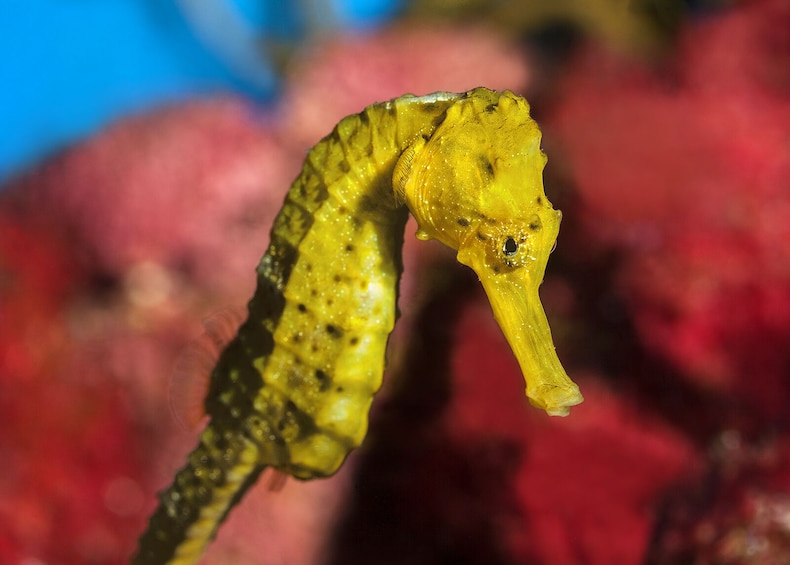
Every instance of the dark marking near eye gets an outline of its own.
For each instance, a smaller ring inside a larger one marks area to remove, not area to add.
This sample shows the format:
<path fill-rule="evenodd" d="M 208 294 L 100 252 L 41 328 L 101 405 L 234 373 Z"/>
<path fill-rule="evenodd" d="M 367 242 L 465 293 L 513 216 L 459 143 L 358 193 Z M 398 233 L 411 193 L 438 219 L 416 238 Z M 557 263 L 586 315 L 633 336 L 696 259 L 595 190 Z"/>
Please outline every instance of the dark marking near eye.
<path fill-rule="evenodd" d="M 348 252 L 352 252 L 354 251 L 354 247 L 352 244 L 348 244 L 347 246 L 346 244 L 345 250 Z"/>
<path fill-rule="evenodd" d="M 340 170 L 344 173 L 348 173 L 351 169 L 350 164 L 346 161 L 344 160 L 339 162 L 339 166 Z"/>
<path fill-rule="evenodd" d="M 370 121 L 367 111 L 363 111 L 363 112 L 359 114 L 360 122 L 364 125 L 368 124 Z"/>
<path fill-rule="evenodd" d="M 493 165 L 487 157 L 483 155 L 484 156 L 480 156 L 480 161 L 482 166 L 484 170 L 488 176 L 494 176 L 494 169 Z"/>
<path fill-rule="evenodd" d="M 540 223 L 536 222 L 531 222 L 528 226 L 531 231 L 536 231 L 540 230 L 541 227 Z"/>
<path fill-rule="evenodd" d="M 476 233 L 478 240 L 482 241 L 486 241 L 487 240 L 486 236 L 479 232 Z"/>
<path fill-rule="evenodd" d="M 335 274 L 333 278 L 334 282 L 339 283 L 340 283 L 342 279 L 340 275 L 339 274 Z"/>
<path fill-rule="evenodd" d="M 488 104 L 490 105 L 486 106 L 485 111 L 487 113 L 492 113 L 496 110 L 497 106 L 497 104 Z"/>
<path fill-rule="evenodd" d="M 300 334 L 294 334 L 291 339 L 295 343 L 300 343 L 302 338 L 302 335 Z"/>
<path fill-rule="evenodd" d="M 464 218 L 459 218 L 456 220 L 459 225 L 463 227 L 467 227 L 469 224 L 469 220 L 468 220 Z"/>
<path fill-rule="evenodd" d="M 357 337 L 352 337 L 349 341 L 350 345 L 354 346 L 358 344 L 359 340 Z"/>
<path fill-rule="evenodd" d="M 343 215 L 347 214 L 348 212 L 347 208 L 344 206 L 339 206 L 337 212 L 338 210 L 338 214 Z"/>
<path fill-rule="evenodd" d="M 543 201 L 542 199 L 539 195 L 536 199 L 536 204 L 541 205 L 542 207 Z"/>
<path fill-rule="evenodd" d="M 518 244 L 513 237 L 508 237 L 505 241 L 503 247 L 503 251 L 506 256 L 511 257 L 515 255 L 518 250 Z"/>
<path fill-rule="evenodd" d="M 303 313 L 307 312 L 307 308 L 305 304 L 299 303 L 297 307 L 299 311 Z"/>

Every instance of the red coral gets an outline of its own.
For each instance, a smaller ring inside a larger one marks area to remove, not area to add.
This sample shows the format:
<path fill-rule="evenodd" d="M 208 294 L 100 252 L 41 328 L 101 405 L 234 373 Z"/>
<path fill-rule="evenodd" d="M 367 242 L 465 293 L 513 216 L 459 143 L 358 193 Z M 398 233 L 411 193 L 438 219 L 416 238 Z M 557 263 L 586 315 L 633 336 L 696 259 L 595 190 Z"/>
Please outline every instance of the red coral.
<path fill-rule="evenodd" d="M 572 168 L 583 208 L 583 220 L 589 239 L 618 247 L 624 255 L 619 285 L 628 300 L 643 343 L 671 361 L 699 385 L 726 394 L 761 418 L 779 418 L 784 412 L 790 358 L 784 344 L 790 342 L 790 248 L 783 243 L 790 240 L 790 190 L 790 153 L 786 150 L 790 129 L 790 37 L 790 10 L 784 1 L 751 2 L 699 27 L 689 28 L 673 71 L 656 72 L 597 53 L 586 55 L 566 83 L 565 96 L 552 123 Z"/>
<path fill-rule="evenodd" d="M 652 416 L 639 412 L 626 397 L 617 397 L 595 377 L 573 374 L 585 394 L 585 403 L 573 408 L 571 416 L 565 419 L 551 418 L 527 408 L 520 371 L 485 303 L 481 301 L 463 317 L 457 327 L 459 339 L 453 364 L 458 389 L 448 414 L 454 441 L 462 445 L 467 438 L 485 435 L 508 439 L 524 449 L 523 459 L 516 475 L 514 490 L 522 512 L 528 519 L 525 528 L 511 527 L 506 534 L 519 563 L 530 557 L 539 563 L 634 563 L 640 561 L 648 545 L 654 518 L 654 510 L 668 486 L 686 474 L 696 462 L 693 446 L 683 436 Z"/>
<path fill-rule="evenodd" d="M 763 445 L 755 446 L 743 441 L 735 431 L 722 434 L 711 453 L 709 465 L 697 479 L 675 492 L 662 512 L 661 526 L 657 532 L 647 562 L 655 565 L 694 561 L 708 563 L 734 563 L 748 565 L 785 563 L 790 552 L 790 481 L 787 470 L 790 465 L 790 451 L 786 441 L 773 439 Z"/>
<path fill-rule="evenodd" d="M 97 364 L 83 365 L 75 362 L 75 344 L 66 307 L 85 277 L 76 268 L 68 247 L 45 232 L 39 232 L 0 216 L 0 373 L 4 392 L 0 397 L 0 452 L 5 468 L 0 477 L 0 526 L 0 556 L 9 563 L 29 559 L 66 562 L 121 562 L 128 551 L 128 540 L 137 527 L 136 517 L 143 495 L 135 479 L 141 472 L 133 456 L 134 437 L 118 390 L 105 381 Z"/>

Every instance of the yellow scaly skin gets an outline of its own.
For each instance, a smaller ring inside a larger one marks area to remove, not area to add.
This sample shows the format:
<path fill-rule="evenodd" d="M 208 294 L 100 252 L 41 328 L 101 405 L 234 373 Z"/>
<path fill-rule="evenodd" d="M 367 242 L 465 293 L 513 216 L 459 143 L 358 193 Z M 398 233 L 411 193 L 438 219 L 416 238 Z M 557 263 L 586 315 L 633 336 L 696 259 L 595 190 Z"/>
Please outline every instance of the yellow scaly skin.
<path fill-rule="evenodd" d="M 556 355 L 538 290 L 562 218 L 543 194 L 542 172 L 546 159 L 540 149 L 540 132 L 525 100 L 507 91 L 500 93 L 480 88 L 462 94 L 438 93 L 422 97 L 406 96 L 367 107 L 362 113 L 346 117 L 310 151 L 273 227 L 270 244 L 258 267 L 258 288 L 249 305 L 249 317 L 217 361 L 205 403 L 210 422 L 173 485 L 160 494 L 160 503 L 140 541 L 134 563 L 195 563 L 225 517 L 267 465 L 302 480 L 335 474 L 350 451 L 361 443 L 367 431 L 369 407 L 382 379 L 386 342 L 395 322 L 404 225 L 410 210 L 419 224 L 418 239 L 435 238 L 458 251 L 458 261 L 474 269 L 483 284 L 496 317 L 523 370 L 530 402 L 554 415 L 564 415 L 583 399 L 577 387 L 567 376 Z"/>

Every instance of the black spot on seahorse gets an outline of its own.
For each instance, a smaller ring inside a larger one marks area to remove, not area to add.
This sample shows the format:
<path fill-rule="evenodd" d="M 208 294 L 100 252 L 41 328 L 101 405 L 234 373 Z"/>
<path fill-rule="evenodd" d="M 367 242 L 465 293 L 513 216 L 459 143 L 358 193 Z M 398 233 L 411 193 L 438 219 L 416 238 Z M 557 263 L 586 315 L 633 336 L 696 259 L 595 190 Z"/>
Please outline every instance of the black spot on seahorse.
<path fill-rule="evenodd" d="M 318 382 L 320 392 L 326 392 L 330 388 L 331 384 L 331 380 L 328 374 L 324 371 L 319 369 L 315 371 L 315 377 Z"/>
<path fill-rule="evenodd" d="M 493 165 L 489 159 L 486 155 L 481 155 L 479 158 L 482 170 L 484 171 L 484 175 L 490 178 L 494 178 L 494 169 Z"/>
<path fill-rule="evenodd" d="M 327 333 L 333 338 L 336 339 L 342 338 L 343 334 L 343 330 L 332 324 L 328 324 L 325 328 Z"/>
<path fill-rule="evenodd" d="M 315 422 L 314 418 L 302 410 L 292 401 L 288 400 L 285 405 L 284 420 L 293 422 L 298 430 L 297 436 L 297 440 L 303 439 L 319 432 L 319 428 Z"/>

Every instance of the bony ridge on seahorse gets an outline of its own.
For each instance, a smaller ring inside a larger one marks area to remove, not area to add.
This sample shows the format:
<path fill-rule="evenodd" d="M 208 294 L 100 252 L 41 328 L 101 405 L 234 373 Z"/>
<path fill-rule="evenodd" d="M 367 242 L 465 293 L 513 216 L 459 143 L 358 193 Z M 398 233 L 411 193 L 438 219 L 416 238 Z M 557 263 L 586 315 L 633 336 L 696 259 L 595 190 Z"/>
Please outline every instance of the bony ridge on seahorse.
<path fill-rule="evenodd" d="M 583 398 L 558 361 L 538 291 L 562 219 L 544 195 L 542 172 L 546 159 L 540 148 L 541 135 L 525 100 L 511 93 L 478 88 L 461 94 L 439 93 L 418 97 L 409 95 L 367 107 L 363 112 L 346 117 L 310 151 L 272 228 L 270 244 L 257 269 L 258 287 L 249 305 L 249 316 L 220 356 L 212 375 L 205 406 L 210 419 L 185 467 L 178 472 L 172 485 L 160 494 L 160 503 L 140 541 L 134 563 L 195 563 L 229 511 L 267 466 L 301 479 L 331 476 L 366 435 L 369 407 L 382 379 L 386 343 L 396 318 L 397 287 L 402 268 L 400 254 L 408 211 L 417 218 L 419 239 L 434 238 L 456 250 L 458 261 L 472 268 L 480 278 L 495 315 L 523 371 L 529 402 L 553 415 L 564 415 Z"/>

